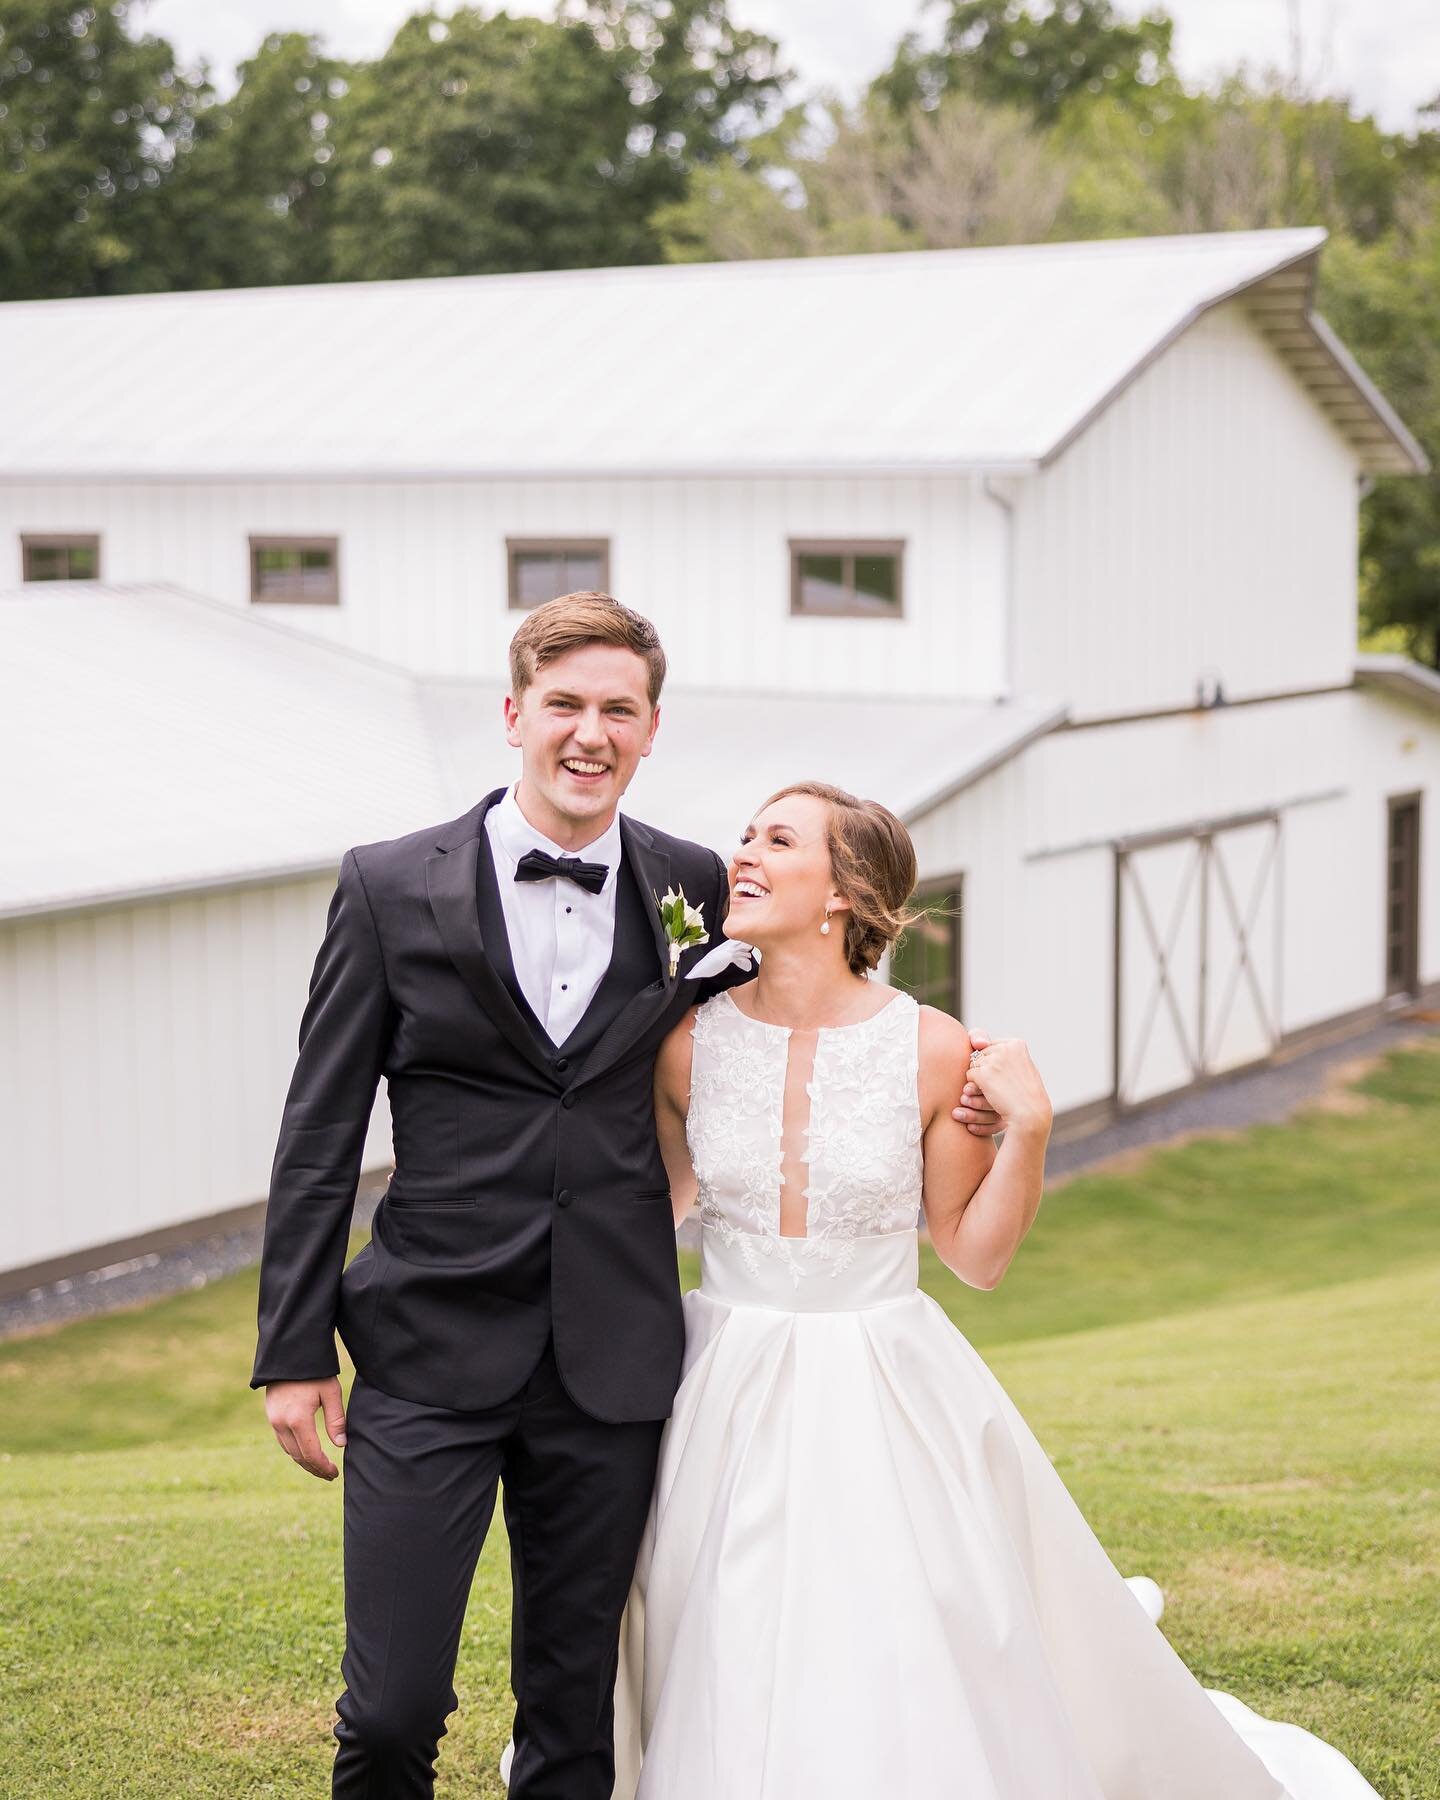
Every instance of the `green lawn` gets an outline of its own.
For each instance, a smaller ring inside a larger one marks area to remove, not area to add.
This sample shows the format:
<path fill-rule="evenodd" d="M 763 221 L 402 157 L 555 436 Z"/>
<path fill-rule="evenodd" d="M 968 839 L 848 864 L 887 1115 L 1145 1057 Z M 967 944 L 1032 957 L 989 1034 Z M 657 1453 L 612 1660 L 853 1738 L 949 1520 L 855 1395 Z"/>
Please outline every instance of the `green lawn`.
<path fill-rule="evenodd" d="M 1440 1795 L 1440 1476 L 1440 1041 L 1396 1054 L 1354 1090 L 1351 1106 L 1310 1111 L 1290 1123 L 1159 1151 L 1125 1174 L 1080 1176 L 1049 1197 L 1016 1267 L 993 1294 L 965 1290 L 932 1262 L 925 1282 L 979 1346 L 1019 1403 L 1121 1569 L 1152 1574 L 1167 1591 L 1166 1632 L 1201 1679 L 1337 1742 L 1389 1800 Z M 20 1798 L 326 1795 L 341 1648 L 340 1487 L 304 1476 L 269 1439 L 259 1397 L 247 1390 L 256 1279 L 248 1273 L 146 1308 L 0 1347 L 0 1795 Z M 440 1794 L 500 1796 L 494 1765 L 506 1733 L 506 1558 L 494 1536 L 477 1577 L 457 1681 L 462 1703 L 441 1751 Z"/>

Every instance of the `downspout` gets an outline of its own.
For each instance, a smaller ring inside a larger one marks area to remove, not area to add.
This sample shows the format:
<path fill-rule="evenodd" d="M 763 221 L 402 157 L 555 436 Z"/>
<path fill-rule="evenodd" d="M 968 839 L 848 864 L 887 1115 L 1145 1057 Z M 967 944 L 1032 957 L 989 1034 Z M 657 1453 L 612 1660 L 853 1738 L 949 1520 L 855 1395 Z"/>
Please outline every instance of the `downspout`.
<path fill-rule="evenodd" d="M 1003 601 L 1004 607 L 1002 688 L 996 699 L 1011 699 L 1016 691 L 1016 556 L 1015 552 L 1016 508 L 1012 495 L 996 484 L 994 475 L 985 475 L 982 484 L 985 495 L 1000 508 L 1005 518 L 1004 537 Z"/>

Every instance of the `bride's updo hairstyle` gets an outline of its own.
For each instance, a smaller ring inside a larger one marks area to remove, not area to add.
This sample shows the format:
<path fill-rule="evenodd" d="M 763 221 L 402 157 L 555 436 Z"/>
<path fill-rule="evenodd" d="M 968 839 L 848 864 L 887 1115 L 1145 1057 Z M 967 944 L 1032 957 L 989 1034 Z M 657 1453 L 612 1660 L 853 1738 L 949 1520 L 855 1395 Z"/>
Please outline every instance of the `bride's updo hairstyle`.
<path fill-rule="evenodd" d="M 875 968 L 885 950 L 922 914 L 905 906 L 916 886 L 918 867 L 912 839 L 901 819 L 880 803 L 862 799 L 836 786 L 819 782 L 800 782 L 786 786 L 770 797 L 766 807 L 793 793 L 817 798 L 828 805 L 827 841 L 835 887 L 849 902 L 844 945 L 849 968 L 859 976 Z"/>

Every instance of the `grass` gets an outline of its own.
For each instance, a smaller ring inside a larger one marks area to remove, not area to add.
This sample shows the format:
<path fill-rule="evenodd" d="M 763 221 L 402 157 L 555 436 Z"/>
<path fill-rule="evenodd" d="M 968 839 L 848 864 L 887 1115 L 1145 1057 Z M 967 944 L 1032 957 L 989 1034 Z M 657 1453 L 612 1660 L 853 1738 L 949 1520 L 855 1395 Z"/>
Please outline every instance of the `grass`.
<path fill-rule="evenodd" d="M 1166 1632 L 1200 1679 L 1339 1744 L 1388 1800 L 1440 1794 L 1440 1713 L 1436 1699 L 1440 1582 L 1440 1041 L 1394 1053 L 1335 1107 L 1313 1108 L 1287 1123 L 1156 1151 L 1124 1172 L 1075 1177 L 1046 1199 L 1035 1232 L 1000 1289 L 974 1293 L 928 1262 L 924 1279 L 1006 1383 L 1120 1568 L 1153 1575 L 1167 1592 Z M 341 1648 L 340 1486 L 304 1477 L 268 1438 L 258 1395 L 247 1390 L 256 1285 L 252 1271 L 146 1307 L 0 1346 L 0 1690 L 0 1795 L 31 1798 L 326 1795 Z M 478 1571 L 456 1681 L 462 1702 L 441 1748 L 439 1794 L 500 1797 L 495 1763 L 509 1726 L 506 1675 L 508 1572 L 498 1529 Z"/>

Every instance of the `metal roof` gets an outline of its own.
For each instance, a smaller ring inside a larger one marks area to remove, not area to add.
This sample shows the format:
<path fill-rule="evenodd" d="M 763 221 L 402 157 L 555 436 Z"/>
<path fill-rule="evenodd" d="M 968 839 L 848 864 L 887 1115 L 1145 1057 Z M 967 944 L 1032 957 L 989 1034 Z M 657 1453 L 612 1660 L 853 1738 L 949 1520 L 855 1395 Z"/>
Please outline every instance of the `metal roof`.
<path fill-rule="evenodd" d="M 992 701 L 793 695 L 689 689 L 667 685 L 661 697 L 661 721 L 653 754 L 640 763 L 622 809 L 677 835 L 692 838 L 728 855 L 749 819 L 775 789 L 797 781 L 823 780 L 884 803 L 909 823 L 980 777 L 1066 717 L 1066 705 L 1037 698 Z M 498 760 L 501 687 L 474 683 L 426 681 L 425 703 L 441 742 L 459 770 L 499 769 L 496 782 L 519 769 Z"/>
<path fill-rule="evenodd" d="M 1358 686 L 1371 686 L 1440 710 L 1440 673 L 1401 653 L 1364 653 L 1355 657 L 1355 679 Z"/>
<path fill-rule="evenodd" d="M 1420 447 L 1312 310 L 1313 269 L 1326 233 L 1303 229 L 781 260 L 650 266 L 0 304 L 0 353 L 6 372 L 6 421 L 0 475 L 34 479 L 677 475 L 1027 469 L 1051 460 L 1172 340 L 1210 306 L 1253 295 L 1263 327 L 1374 473 L 1423 468 Z"/>
<path fill-rule="evenodd" d="M 336 867 L 350 843 L 402 832 L 448 811 L 442 772 L 410 679 L 283 627 L 171 589 L 46 582 L 0 594 L 0 764 L 24 775 L 0 784 L 0 918 Z"/>
<path fill-rule="evenodd" d="M 402 834 L 453 818 L 519 769 L 500 730 L 502 684 L 421 680 L 288 626 L 168 587 L 46 582 L 0 593 L 0 766 L 25 774 L 0 786 L 0 920 L 331 872 L 349 845 Z M 1064 715 L 1055 704 L 854 699 L 690 692 L 666 688 L 660 737 L 626 797 L 626 811 L 727 852 L 754 808 L 784 782 L 816 777 L 854 788 L 911 816 L 983 773 Z"/>

